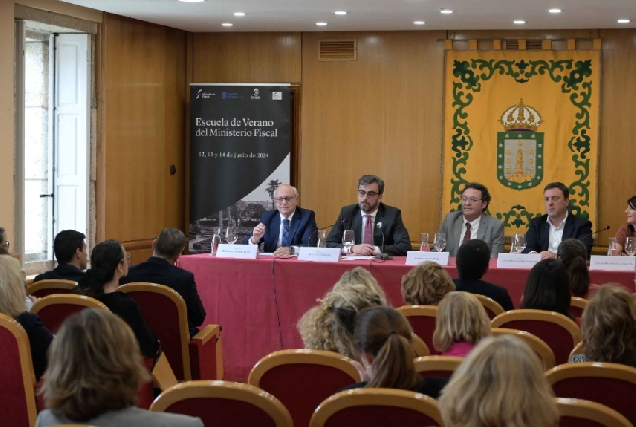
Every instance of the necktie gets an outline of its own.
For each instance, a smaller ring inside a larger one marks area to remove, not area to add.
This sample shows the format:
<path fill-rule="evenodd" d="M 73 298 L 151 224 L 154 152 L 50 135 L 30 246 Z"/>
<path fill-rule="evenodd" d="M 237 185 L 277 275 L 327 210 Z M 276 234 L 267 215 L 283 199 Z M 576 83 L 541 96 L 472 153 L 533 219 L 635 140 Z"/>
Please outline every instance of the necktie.
<path fill-rule="evenodd" d="M 364 233 L 364 238 L 363 243 L 368 244 L 373 244 L 373 238 L 372 219 L 371 215 L 365 215 L 366 223 L 365 222 Z"/>
<path fill-rule="evenodd" d="M 467 222 L 466 225 L 466 231 L 463 238 L 461 243 L 462 245 L 471 239 L 471 224 Z"/>
<path fill-rule="evenodd" d="M 289 227 L 290 223 L 289 219 L 285 218 L 284 220 L 283 218 L 283 233 L 281 241 L 281 245 L 282 247 L 286 247 L 290 246 L 289 241 L 289 231 L 290 231 Z"/>

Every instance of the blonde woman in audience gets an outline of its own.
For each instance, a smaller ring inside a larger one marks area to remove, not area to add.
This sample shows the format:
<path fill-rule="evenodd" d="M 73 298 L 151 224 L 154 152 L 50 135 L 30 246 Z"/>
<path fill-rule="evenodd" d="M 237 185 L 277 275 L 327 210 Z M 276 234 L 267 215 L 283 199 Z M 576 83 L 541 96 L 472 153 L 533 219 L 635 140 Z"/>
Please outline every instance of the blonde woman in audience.
<path fill-rule="evenodd" d="M 414 364 L 415 353 L 412 347 L 412 330 L 407 319 L 395 309 L 387 307 L 370 307 L 360 311 L 356 318 L 355 331 L 355 341 L 362 358 L 363 365 L 367 373 L 368 381 L 354 384 L 341 390 L 360 388 L 390 388 L 414 391 L 437 399 L 441 391 L 448 381 L 444 378 L 421 378 L 415 369 Z"/>
<path fill-rule="evenodd" d="M 20 262 L 8 255 L 0 255 L 0 313 L 13 318 L 23 327 L 28 336 L 30 345 L 32 362 L 36 378 L 38 381 L 46 369 L 47 361 L 47 351 L 53 338 L 52 334 L 42 323 L 38 315 L 27 312 L 27 300 L 23 275 L 20 269 Z"/>
<path fill-rule="evenodd" d="M 305 313 L 298 322 L 297 326 L 306 349 L 325 350 L 337 352 L 356 361 L 360 361 L 360 355 L 353 340 L 356 314 L 362 309 L 372 306 L 387 305 L 387 300 L 384 292 L 370 273 L 365 269 L 358 267 L 343 274 L 341 278 L 323 298 L 318 300 L 318 304 Z"/>
<path fill-rule="evenodd" d="M 556 427 L 559 417 L 552 389 L 545 378 L 542 364 L 534 352 L 521 340 L 511 335 L 506 335 L 495 338 L 485 338 L 466 358 L 454 373 L 438 401 L 445 427 Z"/>
<path fill-rule="evenodd" d="M 599 288 L 596 294 L 588 303 L 583 312 L 581 332 L 585 353 L 572 356 L 571 362 L 602 362 L 617 363 L 636 367 L 636 297 L 623 288 L 618 286 L 604 285 Z"/>
<path fill-rule="evenodd" d="M 481 339 L 491 335 L 490 321 L 483 306 L 475 296 L 466 292 L 453 291 L 444 297 L 438 306 L 436 320 L 436 329 L 433 336 L 434 347 L 445 356 L 465 357 L 477 344 Z"/>
<path fill-rule="evenodd" d="M 402 278 L 401 285 L 401 290 L 402 296 L 406 304 L 415 305 L 438 305 L 441 300 L 450 292 L 455 290 L 455 286 L 449 274 L 438 264 L 434 262 L 426 262 L 414 268 Z"/>
<path fill-rule="evenodd" d="M 141 382 L 149 380 L 149 375 L 142 364 L 142 358 L 137 341 L 130 327 L 116 315 L 99 309 L 86 309 L 81 312 L 70 316 L 62 325 L 52 344 L 49 359 L 49 366 L 46 372 L 42 389 L 47 409 L 39 414 L 35 427 L 44 427 L 66 424 L 80 423 L 98 427 L 121 427 L 125 426 L 146 427 L 204 427 L 200 419 L 169 413 L 155 413 L 134 407 L 137 392 Z"/>

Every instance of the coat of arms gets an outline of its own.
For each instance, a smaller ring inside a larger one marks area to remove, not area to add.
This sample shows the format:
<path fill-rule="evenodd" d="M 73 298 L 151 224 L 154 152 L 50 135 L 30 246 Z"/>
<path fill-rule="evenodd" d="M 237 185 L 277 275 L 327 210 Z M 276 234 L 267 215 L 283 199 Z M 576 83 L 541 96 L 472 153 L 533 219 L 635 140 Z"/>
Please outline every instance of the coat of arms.
<path fill-rule="evenodd" d="M 536 132 L 537 128 L 544 122 L 538 110 L 524 104 L 522 98 L 520 103 L 505 110 L 499 121 L 505 127 L 505 132 L 498 132 L 497 149 L 497 174 L 499 182 L 509 188 L 523 190 L 537 186 L 543 180 L 543 132 Z"/>

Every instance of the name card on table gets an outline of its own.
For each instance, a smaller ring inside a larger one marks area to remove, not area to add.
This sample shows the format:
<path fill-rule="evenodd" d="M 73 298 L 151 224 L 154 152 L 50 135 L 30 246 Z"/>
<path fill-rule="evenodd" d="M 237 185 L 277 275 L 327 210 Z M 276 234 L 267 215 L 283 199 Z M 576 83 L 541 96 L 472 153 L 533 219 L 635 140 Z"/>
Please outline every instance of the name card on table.
<path fill-rule="evenodd" d="M 219 244 L 217 250 L 216 256 L 219 258 L 230 258 L 253 259 L 257 259 L 259 254 L 258 247 L 257 245 L 246 245 L 224 244 Z"/>
<path fill-rule="evenodd" d="M 541 260 L 541 255 L 537 253 L 537 254 L 504 253 L 503 253 L 499 253 L 497 260 L 497 268 L 526 268 L 530 269 L 537 263 Z"/>
<path fill-rule="evenodd" d="M 599 256 L 593 255 L 591 257 L 589 270 L 626 271 L 634 272 L 636 269 L 636 257 L 632 256 Z"/>
<path fill-rule="evenodd" d="M 418 265 L 424 262 L 431 261 L 436 263 L 442 266 L 447 266 L 449 263 L 449 252 L 417 251 L 408 251 L 406 260 L 405 265 Z"/>
<path fill-rule="evenodd" d="M 339 262 L 341 258 L 341 248 L 324 248 L 304 247 L 300 247 L 299 251 L 298 260 L 302 261 L 325 262 Z"/>

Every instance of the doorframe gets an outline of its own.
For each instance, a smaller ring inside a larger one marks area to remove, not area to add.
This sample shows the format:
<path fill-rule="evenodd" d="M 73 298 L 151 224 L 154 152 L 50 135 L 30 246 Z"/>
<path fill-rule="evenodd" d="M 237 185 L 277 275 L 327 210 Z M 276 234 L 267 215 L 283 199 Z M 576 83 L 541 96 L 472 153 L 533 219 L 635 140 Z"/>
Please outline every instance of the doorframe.
<path fill-rule="evenodd" d="M 26 37 L 26 23 L 22 20 L 14 20 L 15 32 L 15 112 L 15 155 L 14 166 L 15 170 L 14 187 L 15 191 L 14 200 L 14 252 L 20 255 L 20 259 L 21 267 L 24 267 L 25 259 L 25 245 L 24 241 L 25 231 L 24 217 L 25 195 L 25 158 L 24 154 L 25 136 L 25 86 L 26 75 L 25 70 L 26 66 L 25 59 Z"/>

